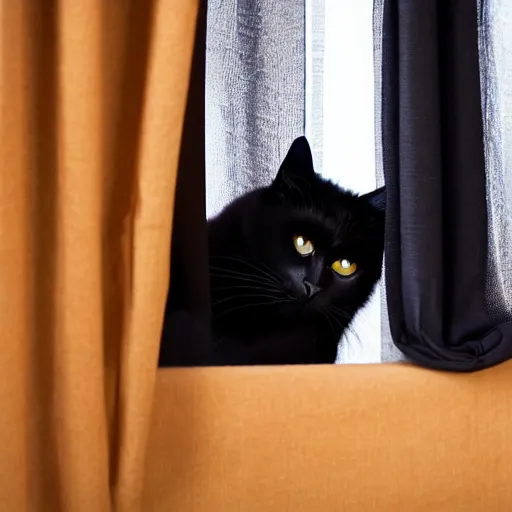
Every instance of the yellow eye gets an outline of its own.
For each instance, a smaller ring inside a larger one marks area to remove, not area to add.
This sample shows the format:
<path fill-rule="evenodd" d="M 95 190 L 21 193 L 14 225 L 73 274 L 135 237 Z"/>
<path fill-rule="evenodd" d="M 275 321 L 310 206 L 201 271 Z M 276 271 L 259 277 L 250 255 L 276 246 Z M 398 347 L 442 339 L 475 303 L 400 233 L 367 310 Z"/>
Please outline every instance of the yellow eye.
<path fill-rule="evenodd" d="M 297 252 L 302 256 L 308 256 L 314 253 L 314 247 L 311 241 L 304 236 L 300 235 L 297 235 L 293 237 L 294 246 Z"/>
<path fill-rule="evenodd" d="M 336 260 L 330 267 L 337 273 L 342 276 L 347 277 L 352 275 L 356 272 L 357 268 L 357 264 L 350 261 L 346 259 L 342 259 L 340 260 Z"/>

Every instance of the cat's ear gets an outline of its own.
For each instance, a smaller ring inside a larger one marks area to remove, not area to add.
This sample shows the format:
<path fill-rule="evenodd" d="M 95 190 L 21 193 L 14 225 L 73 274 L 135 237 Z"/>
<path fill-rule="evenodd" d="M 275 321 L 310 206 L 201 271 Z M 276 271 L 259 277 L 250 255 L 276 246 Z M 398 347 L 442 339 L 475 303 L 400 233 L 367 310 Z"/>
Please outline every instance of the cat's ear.
<path fill-rule="evenodd" d="M 386 190 L 385 185 L 369 193 L 359 196 L 359 199 L 366 202 L 376 209 L 380 211 L 384 212 L 386 208 Z"/>
<path fill-rule="evenodd" d="M 301 182 L 307 181 L 314 176 L 314 170 L 312 154 L 309 144 L 306 137 L 302 136 L 295 139 L 280 167 L 273 184 L 278 184 L 295 183 L 300 186 Z"/>

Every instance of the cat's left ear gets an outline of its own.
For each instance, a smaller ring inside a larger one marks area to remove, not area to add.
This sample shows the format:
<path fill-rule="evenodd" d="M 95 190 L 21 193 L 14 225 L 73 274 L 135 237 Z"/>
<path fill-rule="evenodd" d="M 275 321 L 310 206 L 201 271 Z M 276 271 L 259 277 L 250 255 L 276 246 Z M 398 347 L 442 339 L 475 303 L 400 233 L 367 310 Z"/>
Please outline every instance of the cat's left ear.
<path fill-rule="evenodd" d="M 359 196 L 359 199 L 366 202 L 376 209 L 380 211 L 384 212 L 386 208 L 386 190 L 385 185 L 369 193 Z"/>
<path fill-rule="evenodd" d="M 301 136 L 294 140 L 287 154 L 280 167 L 273 184 L 279 184 L 294 183 L 300 186 L 301 181 L 303 183 L 314 177 L 314 170 L 312 154 L 309 144 L 305 136 Z"/>

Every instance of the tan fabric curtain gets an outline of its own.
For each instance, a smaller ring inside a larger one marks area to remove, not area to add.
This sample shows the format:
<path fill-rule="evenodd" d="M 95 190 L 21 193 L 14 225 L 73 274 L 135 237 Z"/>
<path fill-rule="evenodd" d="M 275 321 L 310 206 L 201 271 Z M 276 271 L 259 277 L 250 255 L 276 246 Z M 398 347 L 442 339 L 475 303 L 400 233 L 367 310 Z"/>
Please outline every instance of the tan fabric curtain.
<path fill-rule="evenodd" d="M 12 511 L 59 510 L 67 511 L 139 510 L 160 332 L 167 288 L 175 179 L 193 43 L 198 0 L 5 0 L 0 3 L 1 59 L 0 110 L 0 509 Z"/>

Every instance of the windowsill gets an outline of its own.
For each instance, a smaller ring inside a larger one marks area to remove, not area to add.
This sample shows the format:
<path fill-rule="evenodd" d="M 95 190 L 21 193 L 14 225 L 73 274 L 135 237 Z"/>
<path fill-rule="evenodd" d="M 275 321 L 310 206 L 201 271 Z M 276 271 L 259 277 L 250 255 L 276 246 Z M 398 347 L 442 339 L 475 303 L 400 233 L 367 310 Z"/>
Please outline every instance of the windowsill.
<path fill-rule="evenodd" d="M 388 510 L 441 511 L 508 510 L 512 497 L 509 477 L 512 472 L 512 441 L 510 435 L 512 416 L 512 365 L 512 361 L 489 370 L 470 374 L 445 373 L 422 369 L 405 363 L 394 364 L 163 369 L 157 375 L 153 422 L 149 448 L 144 510 L 244 511 L 277 510 L 311 511 L 336 510 L 351 511 Z"/>

